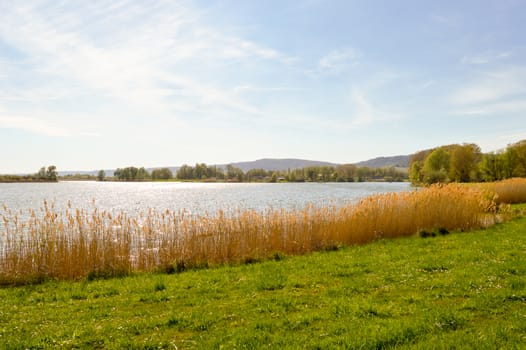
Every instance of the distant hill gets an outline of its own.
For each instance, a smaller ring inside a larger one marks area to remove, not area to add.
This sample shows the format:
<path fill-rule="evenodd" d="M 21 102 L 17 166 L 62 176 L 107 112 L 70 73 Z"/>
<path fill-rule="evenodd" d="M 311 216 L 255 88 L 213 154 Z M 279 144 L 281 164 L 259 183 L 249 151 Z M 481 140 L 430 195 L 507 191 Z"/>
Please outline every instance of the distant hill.
<path fill-rule="evenodd" d="M 230 163 L 235 167 L 237 167 L 241 169 L 245 172 L 252 169 L 264 169 L 268 171 L 278 171 L 282 170 L 303 168 L 313 166 L 337 166 L 338 164 L 328 162 L 298 159 L 271 159 L 267 158 L 253 161 Z M 217 165 L 220 167 L 226 167 L 226 163 L 225 165 Z"/>
<path fill-rule="evenodd" d="M 398 155 L 400 156 L 383 157 L 379 157 L 365 161 L 355 163 L 356 166 L 363 167 L 378 168 L 389 167 L 408 168 L 410 163 L 411 155 Z"/>
<path fill-rule="evenodd" d="M 280 171 L 290 169 L 296 169 L 314 166 L 331 166 L 335 167 L 341 164 L 322 161 L 309 160 L 290 158 L 292 159 L 281 159 L 265 158 L 252 161 L 229 163 L 235 167 L 242 169 L 244 173 L 252 169 L 264 169 L 268 171 Z M 411 155 L 400 155 L 402 156 L 384 157 L 380 157 L 356 163 L 353 164 L 360 167 L 380 168 L 385 167 L 391 167 L 408 168 Z M 98 170 L 90 171 L 59 171 L 59 176 L 64 176 L 77 174 L 84 175 L 90 175 L 97 176 Z M 113 176 L 114 169 L 105 169 L 106 176 Z M 171 166 L 169 168 L 175 175 L 179 167 Z M 225 169 L 228 164 L 219 164 L 215 166 Z M 157 168 L 146 168 L 150 172 Z"/>

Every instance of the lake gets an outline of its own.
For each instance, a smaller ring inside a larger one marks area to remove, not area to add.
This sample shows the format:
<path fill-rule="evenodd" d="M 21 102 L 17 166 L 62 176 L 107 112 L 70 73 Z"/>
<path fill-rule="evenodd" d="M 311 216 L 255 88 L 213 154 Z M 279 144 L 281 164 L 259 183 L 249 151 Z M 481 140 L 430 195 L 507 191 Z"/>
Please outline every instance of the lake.
<path fill-rule="evenodd" d="M 132 215 L 145 211 L 149 208 L 160 210 L 185 210 L 192 214 L 214 214 L 221 210 L 228 212 L 246 209 L 264 210 L 268 208 L 300 209 L 311 203 L 316 206 L 331 205 L 339 206 L 354 202 L 361 198 L 378 193 L 406 191 L 411 189 L 410 183 L 195 183 L 173 182 L 95 182 L 66 181 L 57 183 L 22 183 L 0 184 L 0 205 L 4 204 L 11 210 L 22 210 L 22 217 L 31 209 L 42 208 L 44 200 L 53 204 L 58 211 L 64 211 L 70 202 L 72 208 L 105 210 L 115 212 L 122 211 Z"/>

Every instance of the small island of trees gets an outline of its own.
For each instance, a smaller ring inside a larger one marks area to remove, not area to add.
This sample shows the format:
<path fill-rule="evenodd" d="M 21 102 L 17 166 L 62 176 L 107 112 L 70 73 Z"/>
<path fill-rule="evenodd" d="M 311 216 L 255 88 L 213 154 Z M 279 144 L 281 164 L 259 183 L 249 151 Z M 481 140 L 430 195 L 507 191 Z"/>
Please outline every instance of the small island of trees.
<path fill-rule="evenodd" d="M 41 168 L 37 173 L 28 175 L 0 175 L 0 182 L 6 183 L 25 182 L 58 182 L 58 175 L 56 167 L 57 166 L 51 165 L 46 168 L 45 166 Z"/>

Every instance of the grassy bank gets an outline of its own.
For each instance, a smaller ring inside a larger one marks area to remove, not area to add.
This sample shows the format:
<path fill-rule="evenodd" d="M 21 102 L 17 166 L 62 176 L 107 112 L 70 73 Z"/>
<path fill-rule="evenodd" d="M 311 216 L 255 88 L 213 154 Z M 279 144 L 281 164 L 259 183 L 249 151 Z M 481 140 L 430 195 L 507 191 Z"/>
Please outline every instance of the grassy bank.
<path fill-rule="evenodd" d="M 269 210 L 265 212 L 243 211 L 231 216 L 220 214 L 216 216 L 190 216 L 184 212 L 165 212 L 149 211 L 136 218 L 131 218 L 122 213 L 116 215 L 95 210 L 91 212 L 72 209 L 65 212 L 56 212 L 51 205 L 44 204 L 39 212 L 31 211 L 29 221 L 21 222 L 18 215 L 5 208 L 0 225 L 1 240 L 0 263 L 0 284 L 25 284 L 50 279 L 81 279 L 87 277 L 107 277 L 123 275 L 139 271 L 170 271 L 226 264 L 236 264 L 267 259 L 277 254 L 302 254 L 344 245 L 360 244 L 383 238 L 410 236 L 420 232 L 466 230 L 488 226 L 504 218 L 501 212 L 497 214 L 496 199 L 505 198 L 498 193 L 510 187 L 520 188 L 526 199 L 526 179 L 514 179 L 494 185 L 494 192 L 475 186 L 453 184 L 429 187 L 418 191 L 384 194 L 368 197 L 357 203 L 340 208 L 323 208 L 309 207 L 298 211 Z"/>
<path fill-rule="evenodd" d="M 422 238 L 417 236 L 395 240 L 382 240 L 366 245 L 356 246 L 295 257 L 275 256 L 280 261 L 270 260 L 262 263 L 194 270 L 176 274 L 139 274 L 115 279 L 73 282 L 52 281 L 37 285 L 0 289 L 0 344 L 7 349 L 41 348 L 230 349 L 280 348 L 303 349 L 333 348 L 366 349 L 394 348 L 433 349 L 467 348 L 486 349 L 519 349 L 526 341 L 526 218 L 521 218 L 483 230 Z"/>

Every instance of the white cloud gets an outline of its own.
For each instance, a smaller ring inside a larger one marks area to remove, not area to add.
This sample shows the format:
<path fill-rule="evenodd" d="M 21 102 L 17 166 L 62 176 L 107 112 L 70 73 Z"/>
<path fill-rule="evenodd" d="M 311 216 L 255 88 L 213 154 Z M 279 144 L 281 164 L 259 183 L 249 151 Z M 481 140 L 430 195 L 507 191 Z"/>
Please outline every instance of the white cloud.
<path fill-rule="evenodd" d="M 227 82 L 214 79 L 203 73 L 197 76 L 185 73 L 188 69 L 195 70 L 212 69 L 213 65 L 239 60 L 250 63 L 257 59 L 267 60 L 283 63 L 292 60 L 278 51 L 240 37 L 223 33 L 203 23 L 199 13 L 185 2 L 152 2 L 145 4 L 132 1 L 117 2 L 94 2 L 53 4 L 41 3 L 5 6 L 0 5 L 0 37 L 29 57 L 32 65 L 38 67 L 31 72 L 40 79 L 42 86 L 0 95 L 0 99 L 22 99 L 31 100 L 33 94 L 36 99 L 61 98 L 65 92 L 80 95 L 90 94 L 103 98 L 116 99 L 129 106 L 135 106 L 145 111 L 167 114 L 175 110 L 202 110 L 218 108 L 232 109 L 246 113 L 259 113 L 258 108 L 240 99 L 231 89 Z M 178 88 L 168 87 L 165 83 L 175 83 Z M 54 82 L 54 87 L 47 86 L 46 80 Z"/>
<path fill-rule="evenodd" d="M 345 66 L 353 63 L 361 57 L 361 53 L 357 50 L 353 48 L 343 48 L 341 49 L 337 49 L 330 52 L 324 56 L 319 60 L 319 66 L 324 69 L 330 69 L 341 68 Z"/>
<path fill-rule="evenodd" d="M 523 100 L 523 96 L 518 96 L 526 93 L 526 68 L 522 67 L 508 67 L 510 68 L 501 69 L 481 74 L 464 86 L 454 92 L 450 99 L 451 102 L 456 105 L 475 105 L 479 106 L 490 103 L 503 102 L 504 99 L 516 99 Z M 480 109 L 478 106 L 476 109 Z"/>
<path fill-rule="evenodd" d="M 240 85 L 233 88 L 233 91 L 237 93 L 250 92 L 259 92 L 264 91 L 262 92 L 268 91 L 272 92 L 273 91 L 279 92 L 280 91 L 302 91 L 311 90 L 310 88 L 302 87 L 275 86 L 259 86 L 248 84 L 244 85 Z"/>
<path fill-rule="evenodd" d="M 482 105 L 477 108 L 468 108 L 457 110 L 454 114 L 465 115 L 470 115 L 474 116 L 481 115 L 500 114 L 520 112 L 526 112 L 526 101 L 522 100 L 515 100 L 511 101 L 495 103 L 491 103 Z"/>
<path fill-rule="evenodd" d="M 32 117 L 14 116 L 4 116 L 0 115 L 0 128 L 15 129 L 28 131 L 35 134 L 39 134 L 47 136 L 58 137 L 68 137 L 72 136 L 70 131 L 62 127 L 56 126 L 55 124 L 48 122 L 44 120 L 38 119 Z"/>
<path fill-rule="evenodd" d="M 386 110 L 384 106 L 379 103 L 377 104 L 371 102 L 370 91 L 367 89 L 355 87 L 351 89 L 349 101 L 351 121 L 348 127 L 352 129 L 378 123 L 384 123 L 402 119 L 401 114 Z"/>
<path fill-rule="evenodd" d="M 352 123 L 353 126 L 359 126 L 366 125 L 371 123 L 375 121 L 374 111 L 373 107 L 366 97 L 365 93 L 354 88 L 351 93 L 351 102 L 354 108 Z"/>
<path fill-rule="evenodd" d="M 484 53 L 472 55 L 466 55 L 462 57 L 461 62 L 462 64 L 475 65 L 482 65 L 492 63 L 504 59 L 511 57 L 513 54 L 509 51 L 497 52 L 489 51 Z"/>
<path fill-rule="evenodd" d="M 462 16 L 458 14 L 450 13 L 446 14 L 442 13 L 443 14 L 434 13 L 436 14 L 431 14 L 430 17 L 431 21 L 441 26 L 449 28 L 453 28 L 458 27 L 461 22 L 462 24 Z"/>
<path fill-rule="evenodd" d="M 250 114 L 261 114 L 261 111 L 257 108 L 243 101 L 238 97 L 225 90 L 223 90 L 200 83 L 190 78 L 176 75 L 171 75 L 167 74 L 164 78 L 168 82 L 173 84 L 182 86 L 186 92 L 200 100 L 200 104 L 205 106 L 218 104 L 222 106 L 230 108 Z"/>

